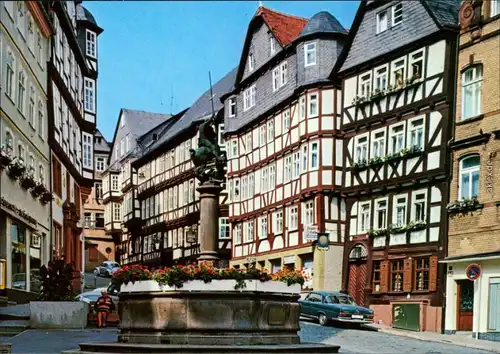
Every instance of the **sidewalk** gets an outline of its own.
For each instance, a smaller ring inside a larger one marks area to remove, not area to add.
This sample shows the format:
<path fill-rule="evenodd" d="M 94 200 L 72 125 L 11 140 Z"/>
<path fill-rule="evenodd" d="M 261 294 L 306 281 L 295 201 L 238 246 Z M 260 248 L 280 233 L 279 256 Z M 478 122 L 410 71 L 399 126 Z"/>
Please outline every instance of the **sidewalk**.
<path fill-rule="evenodd" d="M 457 345 L 470 348 L 479 349 L 496 353 L 500 353 L 500 343 L 498 342 L 474 339 L 468 335 L 457 334 L 453 335 L 445 335 L 433 332 L 416 332 L 397 329 L 388 326 L 377 324 L 372 324 L 368 325 L 365 325 L 366 328 L 393 335 L 426 341 Z"/>

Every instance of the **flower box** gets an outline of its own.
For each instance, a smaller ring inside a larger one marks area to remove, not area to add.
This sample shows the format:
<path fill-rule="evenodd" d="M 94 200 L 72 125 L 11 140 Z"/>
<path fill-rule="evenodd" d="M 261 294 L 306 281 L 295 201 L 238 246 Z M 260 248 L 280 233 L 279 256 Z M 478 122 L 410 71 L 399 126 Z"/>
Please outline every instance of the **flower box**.
<path fill-rule="evenodd" d="M 157 282 L 153 280 L 144 280 L 142 281 L 129 282 L 126 284 L 122 284 L 120 290 L 121 293 L 144 292 L 155 292 L 174 291 L 176 287 L 170 287 L 166 285 L 161 285 Z"/>

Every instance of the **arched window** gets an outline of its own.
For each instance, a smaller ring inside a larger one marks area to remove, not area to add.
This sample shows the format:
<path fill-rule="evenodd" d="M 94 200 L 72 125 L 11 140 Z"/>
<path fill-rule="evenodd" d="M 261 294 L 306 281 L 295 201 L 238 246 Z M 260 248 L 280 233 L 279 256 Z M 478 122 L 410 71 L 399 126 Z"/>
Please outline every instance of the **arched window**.
<path fill-rule="evenodd" d="M 482 84 L 482 65 L 474 65 L 462 73 L 462 120 L 480 115 L 481 113 Z"/>
<path fill-rule="evenodd" d="M 479 183 L 480 163 L 480 159 L 479 155 L 470 155 L 465 157 L 460 160 L 459 170 L 459 193 L 460 199 L 471 199 L 479 197 Z"/>
<path fill-rule="evenodd" d="M 26 82 L 26 78 L 23 70 L 19 70 L 18 77 L 18 98 L 17 102 L 20 112 L 24 114 L 25 100 Z"/>

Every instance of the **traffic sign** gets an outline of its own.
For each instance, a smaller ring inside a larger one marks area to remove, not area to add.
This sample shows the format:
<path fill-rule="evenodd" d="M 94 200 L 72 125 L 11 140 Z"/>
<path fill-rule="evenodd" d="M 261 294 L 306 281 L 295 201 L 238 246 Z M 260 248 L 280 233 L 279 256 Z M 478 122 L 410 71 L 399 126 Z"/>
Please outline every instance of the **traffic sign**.
<path fill-rule="evenodd" d="M 477 264 L 470 264 L 466 269 L 466 275 L 469 280 L 476 280 L 481 276 L 482 272 L 481 266 Z"/>

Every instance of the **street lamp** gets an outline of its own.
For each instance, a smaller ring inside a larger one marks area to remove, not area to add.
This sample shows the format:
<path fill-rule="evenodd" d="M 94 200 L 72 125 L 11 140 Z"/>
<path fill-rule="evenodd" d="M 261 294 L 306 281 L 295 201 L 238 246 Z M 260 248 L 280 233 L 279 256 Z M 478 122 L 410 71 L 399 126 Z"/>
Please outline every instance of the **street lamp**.
<path fill-rule="evenodd" d="M 96 220 L 85 219 L 83 223 L 83 227 L 84 229 L 81 235 L 80 239 L 82 243 L 82 252 L 81 275 L 82 279 L 81 286 L 82 287 L 81 291 L 83 294 L 85 287 L 85 264 L 86 260 L 85 245 L 85 235 L 84 233 L 86 229 L 94 230 L 96 227 Z"/>

